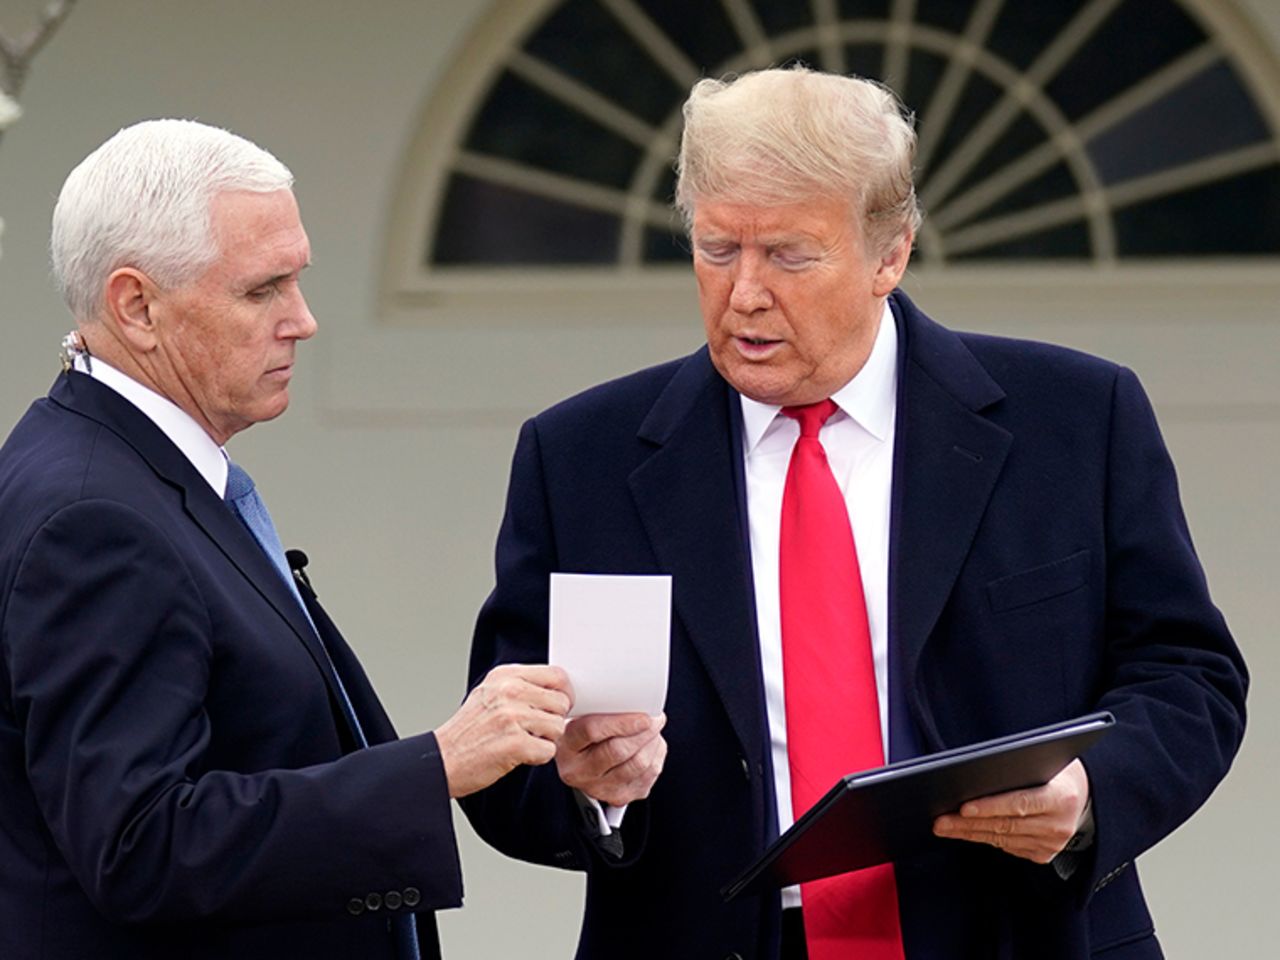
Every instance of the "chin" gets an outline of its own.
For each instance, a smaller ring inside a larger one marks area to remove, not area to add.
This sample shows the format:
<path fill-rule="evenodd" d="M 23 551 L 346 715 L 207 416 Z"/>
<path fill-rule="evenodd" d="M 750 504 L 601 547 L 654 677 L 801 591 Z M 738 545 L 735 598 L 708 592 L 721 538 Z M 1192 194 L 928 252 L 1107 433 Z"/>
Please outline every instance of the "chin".
<path fill-rule="evenodd" d="M 287 409 L 289 405 L 289 399 L 287 394 L 283 394 L 279 397 L 274 399 L 268 404 L 264 404 L 263 406 L 254 418 L 252 422 L 257 423 L 265 422 L 273 420 L 282 415 Z"/>

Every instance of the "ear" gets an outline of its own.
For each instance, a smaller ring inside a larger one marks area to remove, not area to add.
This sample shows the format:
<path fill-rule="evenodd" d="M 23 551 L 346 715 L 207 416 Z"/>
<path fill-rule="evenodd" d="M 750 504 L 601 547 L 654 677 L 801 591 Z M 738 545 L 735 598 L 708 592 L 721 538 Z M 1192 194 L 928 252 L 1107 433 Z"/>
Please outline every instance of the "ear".
<path fill-rule="evenodd" d="M 117 329 L 119 337 L 127 344 L 132 352 L 149 352 L 155 348 L 157 341 L 156 323 L 152 313 L 159 299 L 160 291 L 147 275 L 132 267 L 123 267 L 112 272 L 107 279 L 105 287 L 105 313 L 108 320 Z"/>
<path fill-rule="evenodd" d="M 873 280 L 873 291 L 875 296 L 887 296 L 899 285 L 905 273 L 910 257 L 914 235 L 908 230 L 897 240 L 892 248 L 881 258 Z"/>

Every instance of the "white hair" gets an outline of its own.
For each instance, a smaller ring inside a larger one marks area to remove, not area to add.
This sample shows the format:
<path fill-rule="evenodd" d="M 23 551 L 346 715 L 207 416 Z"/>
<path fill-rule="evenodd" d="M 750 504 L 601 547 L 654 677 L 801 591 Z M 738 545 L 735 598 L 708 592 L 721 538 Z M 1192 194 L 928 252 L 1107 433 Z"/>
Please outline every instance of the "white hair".
<path fill-rule="evenodd" d="M 861 220 L 869 253 L 884 254 L 906 234 L 915 235 L 922 218 L 915 193 L 912 170 L 917 143 L 911 115 L 888 87 L 867 79 L 823 73 L 800 66 L 751 72 L 736 78 L 698 80 L 684 106 L 684 125 L 677 167 L 676 205 L 688 228 L 699 198 L 766 206 L 806 202 L 820 197 L 849 199 Z"/>
<path fill-rule="evenodd" d="M 141 122 L 122 129 L 86 157 L 66 178 L 52 216 L 51 254 L 54 277 L 69 308 L 79 322 L 91 322 L 99 316 L 108 275 L 124 266 L 137 268 L 162 287 L 179 287 L 201 275 L 220 254 L 211 224 L 211 203 L 217 194 L 227 191 L 271 192 L 292 187 L 293 173 L 269 152 L 228 131 L 190 120 L 161 119 Z"/>

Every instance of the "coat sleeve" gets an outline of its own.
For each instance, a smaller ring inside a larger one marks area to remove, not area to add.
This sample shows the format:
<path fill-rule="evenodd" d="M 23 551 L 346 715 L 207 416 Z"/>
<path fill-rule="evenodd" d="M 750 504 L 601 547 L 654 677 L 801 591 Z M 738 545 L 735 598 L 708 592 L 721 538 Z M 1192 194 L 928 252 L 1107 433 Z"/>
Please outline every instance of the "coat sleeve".
<path fill-rule="evenodd" d="M 1227 771 L 1243 737 L 1248 676 L 1243 660 L 1222 616 L 1211 601 L 1204 573 L 1196 556 L 1179 499 L 1175 473 L 1146 396 L 1132 372 L 1121 369 L 1114 386 L 1108 456 L 1106 503 L 1106 637 L 1101 695 L 1097 707 L 1114 713 L 1118 727 L 1085 755 L 1098 831 L 1091 870 L 1086 872 L 1087 890 L 1098 889 L 1192 814 L 1203 803 Z"/>
<path fill-rule="evenodd" d="M 12 702 L 23 735 L 30 788 L 54 843 L 93 902 L 106 916 L 121 922 L 190 920 L 301 920 L 345 915 L 350 899 L 374 891 L 417 889 L 422 909 L 459 905 L 461 882 L 443 770 L 431 733 L 385 744 L 306 768 L 237 772 L 215 768 L 209 757 L 212 724 L 206 705 L 216 674 L 215 623 L 187 562 L 161 528 L 133 509 L 100 499 L 79 502 L 54 513 L 29 540 L 4 607 L 0 630 Z"/>
<path fill-rule="evenodd" d="M 523 425 L 514 456 L 506 506 L 496 548 L 496 584 L 479 615 L 471 649 L 468 686 L 475 687 L 493 667 L 503 663 L 547 663 L 548 656 L 549 574 L 558 569 L 552 506 L 541 463 L 541 449 L 536 421 Z M 629 805 L 620 834 L 610 841 L 600 839 L 595 813 L 577 802 L 573 792 L 560 781 L 555 762 L 536 767 L 520 766 L 490 787 L 459 801 L 472 825 L 486 841 L 507 855 L 531 862 L 571 869 L 620 866 L 632 862 L 642 849 L 648 826 L 647 804 L 642 801 Z"/>

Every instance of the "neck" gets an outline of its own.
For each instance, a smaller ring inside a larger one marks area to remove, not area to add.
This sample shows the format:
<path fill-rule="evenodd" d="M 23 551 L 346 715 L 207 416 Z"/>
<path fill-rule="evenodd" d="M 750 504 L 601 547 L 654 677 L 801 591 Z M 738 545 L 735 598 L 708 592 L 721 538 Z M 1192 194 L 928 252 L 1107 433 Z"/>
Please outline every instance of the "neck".
<path fill-rule="evenodd" d="M 224 446 L 232 434 L 218 431 L 207 420 L 200 409 L 191 400 L 189 395 L 167 389 L 156 374 L 148 353 L 140 354 L 124 341 L 108 323 L 99 321 L 88 323 L 80 323 L 79 329 L 82 339 L 89 354 L 102 360 L 124 375 L 168 400 L 189 415 L 217 445 Z"/>

